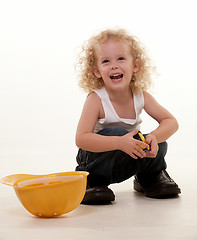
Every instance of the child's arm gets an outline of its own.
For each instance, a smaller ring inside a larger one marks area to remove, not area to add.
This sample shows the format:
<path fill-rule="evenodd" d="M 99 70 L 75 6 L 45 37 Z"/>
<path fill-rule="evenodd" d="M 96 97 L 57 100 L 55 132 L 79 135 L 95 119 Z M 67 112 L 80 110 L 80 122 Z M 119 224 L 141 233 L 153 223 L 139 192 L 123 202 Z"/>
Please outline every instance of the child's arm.
<path fill-rule="evenodd" d="M 113 150 L 117 149 L 117 137 L 112 137 L 111 136 L 110 141 L 103 136 L 94 133 L 94 128 L 98 119 L 99 119 L 100 114 L 100 110 L 102 106 L 99 97 L 95 94 L 97 93 L 93 93 L 89 94 L 85 102 L 81 116 L 78 125 L 76 135 L 76 144 L 78 147 L 88 151 L 95 152 L 99 152 L 104 151 Z"/>
<path fill-rule="evenodd" d="M 152 145 L 153 151 L 153 152 L 157 152 L 158 148 L 157 143 L 161 143 L 161 142 L 165 141 L 178 130 L 178 123 L 174 116 L 167 110 L 158 103 L 149 93 L 145 92 L 144 93 L 144 98 L 145 104 L 144 108 L 147 113 L 159 123 L 159 126 L 146 137 L 146 142 L 150 145 Z"/>
<path fill-rule="evenodd" d="M 88 151 L 95 152 L 102 152 L 116 150 L 121 150 L 125 152 L 134 158 L 137 159 L 136 155 L 140 157 L 145 157 L 146 153 L 138 146 L 143 145 L 144 147 L 148 147 L 148 145 L 139 141 L 134 139 L 133 137 L 138 131 L 133 132 L 122 136 L 105 136 L 97 134 L 93 132 L 97 121 L 100 117 L 102 106 L 100 99 L 95 93 L 91 93 L 87 98 L 78 124 L 76 135 L 76 144 L 78 147 Z"/>

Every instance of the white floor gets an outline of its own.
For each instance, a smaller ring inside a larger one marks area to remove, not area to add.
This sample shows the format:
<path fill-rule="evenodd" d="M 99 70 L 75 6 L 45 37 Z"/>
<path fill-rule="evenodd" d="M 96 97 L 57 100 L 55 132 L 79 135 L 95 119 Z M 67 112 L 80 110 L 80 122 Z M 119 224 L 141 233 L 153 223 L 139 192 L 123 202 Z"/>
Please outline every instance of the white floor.
<path fill-rule="evenodd" d="M 0 240 L 27 240 L 46 240 L 79 239 L 84 240 L 95 239 L 121 239 L 172 240 L 197 240 L 197 193 L 196 189 L 197 177 L 195 173 L 195 169 L 186 169 L 186 164 L 180 169 L 174 170 L 173 166 L 170 167 L 170 173 L 174 179 L 180 186 L 182 190 L 182 194 L 177 198 L 160 200 L 147 198 L 140 194 L 135 192 L 132 187 L 132 178 L 120 184 L 110 186 L 114 191 L 116 196 L 116 200 L 114 204 L 103 206 L 92 206 L 80 205 L 73 211 L 58 218 L 48 219 L 43 219 L 37 218 L 28 213 L 22 206 L 16 197 L 14 192 L 8 187 L 1 184 L 0 189 L 1 194 L 0 199 Z M 190 167 L 195 159 L 191 160 Z"/>

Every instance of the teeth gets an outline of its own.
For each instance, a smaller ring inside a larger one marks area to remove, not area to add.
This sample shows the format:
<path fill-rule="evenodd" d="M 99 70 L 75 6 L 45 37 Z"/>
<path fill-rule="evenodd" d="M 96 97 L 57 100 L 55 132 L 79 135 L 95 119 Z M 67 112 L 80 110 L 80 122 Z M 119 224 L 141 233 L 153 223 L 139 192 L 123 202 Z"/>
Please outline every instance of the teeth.
<path fill-rule="evenodd" d="M 123 74 L 113 74 L 115 75 L 111 75 L 110 78 L 114 80 L 119 79 L 121 79 L 123 76 Z"/>

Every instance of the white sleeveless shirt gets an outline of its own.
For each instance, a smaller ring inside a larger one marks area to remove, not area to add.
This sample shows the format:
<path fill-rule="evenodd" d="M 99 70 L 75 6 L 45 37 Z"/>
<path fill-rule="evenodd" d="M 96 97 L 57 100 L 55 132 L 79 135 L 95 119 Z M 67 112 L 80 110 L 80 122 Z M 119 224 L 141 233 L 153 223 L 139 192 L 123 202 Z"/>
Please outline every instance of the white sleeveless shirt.
<path fill-rule="evenodd" d="M 130 132 L 137 130 L 140 130 L 140 124 L 142 121 L 140 117 L 141 112 L 144 107 L 144 98 L 143 93 L 135 94 L 133 94 L 134 106 L 136 115 L 136 119 L 128 119 L 120 118 L 116 112 L 111 102 L 108 94 L 105 88 L 103 87 L 104 88 L 94 90 L 94 92 L 98 95 L 101 100 L 105 115 L 105 118 L 101 119 L 98 120 L 95 127 L 94 132 L 97 132 L 105 128 L 114 126 L 121 127 L 125 129 Z"/>

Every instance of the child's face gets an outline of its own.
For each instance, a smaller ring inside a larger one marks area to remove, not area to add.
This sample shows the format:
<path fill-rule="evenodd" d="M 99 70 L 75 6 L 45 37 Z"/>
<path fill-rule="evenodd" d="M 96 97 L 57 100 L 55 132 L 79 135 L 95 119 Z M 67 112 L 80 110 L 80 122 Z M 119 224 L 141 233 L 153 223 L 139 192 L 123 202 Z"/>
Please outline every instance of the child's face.
<path fill-rule="evenodd" d="M 138 62 L 134 60 L 130 50 L 129 45 L 124 41 L 111 39 L 106 42 L 100 45 L 96 48 L 96 53 L 97 65 L 94 70 L 94 74 L 99 78 L 102 78 L 106 87 L 116 90 L 124 89 L 129 87 L 130 83 L 133 73 L 138 71 Z"/>

